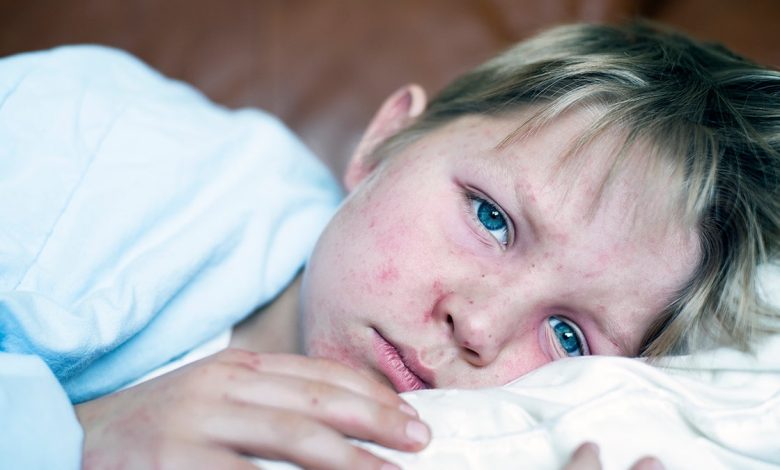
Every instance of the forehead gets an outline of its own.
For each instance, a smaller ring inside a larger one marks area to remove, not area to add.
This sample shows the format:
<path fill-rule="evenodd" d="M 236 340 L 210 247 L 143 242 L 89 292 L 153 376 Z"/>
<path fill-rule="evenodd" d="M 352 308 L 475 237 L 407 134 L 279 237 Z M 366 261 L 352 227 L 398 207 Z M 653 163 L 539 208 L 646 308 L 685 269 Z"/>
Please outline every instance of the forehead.
<path fill-rule="evenodd" d="M 576 211 L 584 223 L 602 225 L 611 221 L 611 216 L 622 215 L 618 229 L 625 231 L 638 230 L 637 236 L 653 227 L 660 229 L 690 229 L 695 225 L 685 211 L 683 169 L 664 156 L 661 149 L 646 142 L 635 142 L 626 147 L 626 132 L 622 129 L 607 129 L 595 135 L 588 134 L 591 124 L 602 115 L 599 110 L 581 108 L 563 114 L 537 127 L 524 126 L 531 113 L 502 117 L 471 116 L 455 122 L 444 139 L 449 145 L 463 149 L 453 155 L 475 166 L 474 171 L 491 173 L 491 177 L 512 184 L 520 197 L 528 192 L 548 194 L 546 210 L 555 209 L 554 215 L 562 211 Z"/>

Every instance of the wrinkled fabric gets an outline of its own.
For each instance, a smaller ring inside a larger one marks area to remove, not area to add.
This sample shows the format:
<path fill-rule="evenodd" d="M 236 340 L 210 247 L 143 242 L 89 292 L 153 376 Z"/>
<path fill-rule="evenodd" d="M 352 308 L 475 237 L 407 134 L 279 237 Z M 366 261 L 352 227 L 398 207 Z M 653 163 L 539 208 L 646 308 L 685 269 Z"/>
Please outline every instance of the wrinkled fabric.
<path fill-rule="evenodd" d="M 478 390 L 423 390 L 402 395 L 432 428 L 433 440 L 425 450 L 416 454 L 393 451 L 366 443 L 359 444 L 406 469 L 472 469 L 495 470 L 509 469 L 560 470 L 579 444 L 587 440 L 598 443 L 604 470 L 626 470 L 638 459 L 647 455 L 657 456 L 668 469 L 780 469 L 780 336 L 764 343 L 756 357 L 730 350 L 722 350 L 669 360 L 659 368 L 634 359 L 595 356 L 562 360 L 539 369 L 504 387 Z M 291 464 L 255 459 L 264 469 L 278 470 L 299 468 Z"/>
<path fill-rule="evenodd" d="M 230 111 L 215 105 L 188 85 L 165 78 L 125 52 L 97 46 L 70 46 L 0 59 L 0 297 L 0 420 L 3 424 L 0 439 L 19 456 L 32 456 L 44 449 L 56 449 L 65 433 L 80 441 L 78 426 L 68 401 L 80 402 L 108 393 L 179 356 L 230 327 L 278 294 L 301 268 L 340 200 L 340 189 L 324 166 L 274 117 L 256 110 Z M 31 410 L 49 413 L 52 406 L 60 410 L 28 440 L 21 431 L 35 416 Z M 9 459 L 3 452 L 0 465 L 30 469 L 29 461 Z M 19 384 L 35 376 L 34 392 Z M 78 468 L 78 461 L 62 462 L 62 468 Z"/>

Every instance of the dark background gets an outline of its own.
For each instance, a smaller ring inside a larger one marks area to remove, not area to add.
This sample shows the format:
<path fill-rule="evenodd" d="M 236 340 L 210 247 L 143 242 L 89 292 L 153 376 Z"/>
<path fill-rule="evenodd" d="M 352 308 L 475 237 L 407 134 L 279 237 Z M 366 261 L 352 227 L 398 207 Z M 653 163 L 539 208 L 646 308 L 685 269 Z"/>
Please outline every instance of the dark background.
<path fill-rule="evenodd" d="M 338 174 L 365 125 L 384 97 L 406 82 L 415 81 L 434 92 L 453 76 L 476 65 L 512 43 L 552 25 L 576 21 L 609 22 L 640 16 L 667 23 L 702 39 L 718 41 L 765 65 L 780 66 L 780 0 L 688 0 L 668 1 L 583 0 L 77 0 L 0 0 L 0 55 L 70 43 L 100 43 L 127 49 L 167 75 L 192 83 L 216 101 L 231 107 L 251 106 L 265 108 L 282 117 Z"/>

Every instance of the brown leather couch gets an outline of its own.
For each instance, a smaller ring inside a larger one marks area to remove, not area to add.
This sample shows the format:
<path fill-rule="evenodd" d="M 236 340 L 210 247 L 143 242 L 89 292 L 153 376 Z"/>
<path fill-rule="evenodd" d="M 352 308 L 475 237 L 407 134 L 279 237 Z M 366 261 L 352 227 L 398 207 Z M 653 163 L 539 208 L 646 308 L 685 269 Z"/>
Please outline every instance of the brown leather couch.
<path fill-rule="evenodd" d="M 665 22 L 701 38 L 719 41 L 764 64 L 780 66 L 780 0 L 682 0 L 676 1 L 580 0 L 137 0 L 0 0 L 0 55 L 70 43 L 101 43 L 127 49 L 168 75 L 192 83 L 216 101 L 232 107 L 263 107 L 282 117 L 338 174 L 377 105 L 402 83 L 417 81 L 433 92 L 458 73 L 476 65 L 499 50 L 550 25 L 576 21 L 610 22 L 638 16 Z"/>

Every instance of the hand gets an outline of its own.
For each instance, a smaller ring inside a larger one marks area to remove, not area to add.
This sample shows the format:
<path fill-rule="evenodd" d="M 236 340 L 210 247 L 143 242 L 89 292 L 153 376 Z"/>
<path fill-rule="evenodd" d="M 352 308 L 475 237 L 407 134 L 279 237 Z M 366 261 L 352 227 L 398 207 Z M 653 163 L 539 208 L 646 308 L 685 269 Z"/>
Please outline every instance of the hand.
<path fill-rule="evenodd" d="M 601 470 L 601 463 L 599 459 L 599 450 L 597 445 L 587 442 L 579 446 L 572 455 L 571 459 L 566 465 L 563 470 Z M 659 460 L 653 457 L 645 457 L 635 462 L 629 470 L 664 470 L 664 467 Z"/>
<path fill-rule="evenodd" d="M 384 446 L 405 451 L 418 451 L 426 445 L 431 432 L 418 419 L 414 410 L 393 391 L 334 361 L 290 355 L 263 355 L 236 349 L 230 349 L 131 388 L 76 406 L 76 413 L 85 431 L 83 468 L 185 468 L 256 469 L 243 455 L 289 461 L 306 468 L 329 469 L 334 468 L 379 469 L 386 462 L 365 450 L 351 444 L 346 437 L 373 441 Z"/>

